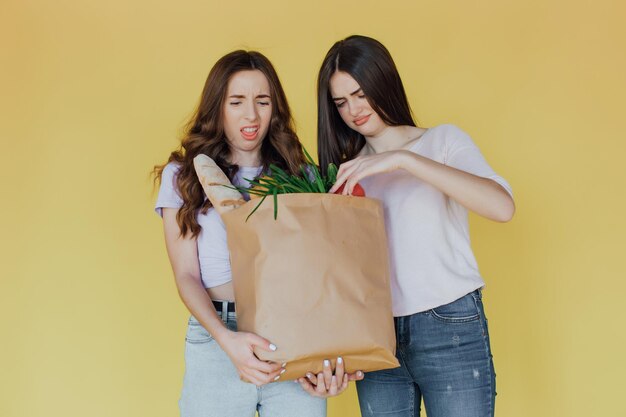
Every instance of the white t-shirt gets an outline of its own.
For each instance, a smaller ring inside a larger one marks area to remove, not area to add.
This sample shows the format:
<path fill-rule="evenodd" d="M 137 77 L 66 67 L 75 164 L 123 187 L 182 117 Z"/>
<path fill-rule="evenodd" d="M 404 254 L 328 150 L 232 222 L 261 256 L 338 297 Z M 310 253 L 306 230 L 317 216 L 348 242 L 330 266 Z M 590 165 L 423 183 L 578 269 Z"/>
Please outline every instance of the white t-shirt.
<path fill-rule="evenodd" d="M 390 259 L 393 312 L 394 316 L 404 316 L 428 310 L 451 302 L 476 289 L 484 286 L 470 243 L 468 220 L 468 210 L 435 188 L 403 170 L 398 170 L 368 177 L 360 181 L 368 197 L 377 198 L 383 201 Z M 495 181 L 512 195 L 510 185 L 492 170 L 468 135 L 454 125 L 440 125 L 427 130 L 409 150 L 440 163 Z"/>
<path fill-rule="evenodd" d="M 198 212 L 196 217 L 201 229 L 197 239 L 198 255 L 202 281 L 206 288 L 211 288 L 230 282 L 232 278 L 225 226 L 219 214 L 211 207 L 206 214 Z M 179 194 L 175 179 L 180 166 L 175 163 L 168 163 L 162 173 L 161 184 L 154 210 L 162 217 L 162 208 L 181 208 L 183 201 Z M 232 183 L 236 185 L 248 187 L 249 183 L 243 179 L 254 179 L 259 173 L 262 167 L 240 167 Z"/>

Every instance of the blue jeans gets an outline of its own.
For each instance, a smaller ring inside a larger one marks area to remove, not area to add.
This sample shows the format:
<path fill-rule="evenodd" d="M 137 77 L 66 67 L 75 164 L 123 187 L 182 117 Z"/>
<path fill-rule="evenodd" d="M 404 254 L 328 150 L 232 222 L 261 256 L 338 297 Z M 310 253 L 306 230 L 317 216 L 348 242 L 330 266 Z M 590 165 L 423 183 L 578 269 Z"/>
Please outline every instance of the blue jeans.
<path fill-rule="evenodd" d="M 420 405 L 423 398 L 428 417 L 490 417 L 494 416 L 495 396 L 495 375 L 485 314 L 483 308 L 481 291 L 477 290 L 453 302 L 428 311 L 394 318 L 397 341 L 397 357 L 402 367 L 367 373 L 363 381 L 357 383 L 358 396 L 363 417 L 383 416 L 388 417 L 419 417 Z"/>
<path fill-rule="evenodd" d="M 311 396 L 302 389 L 300 385 L 292 381 L 274 382 L 260 387 L 241 381 L 235 367 L 227 355 L 213 338 L 195 318 L 191 316 L 187 329 L 185 353 L 185 372 L 181 397 L 179 403 L 181 417 L 254 417 L 256 410 L 260 417 L 326 417 L 326 400 Z M 225 323 L 229 329 L 236 330 L 236 320 L 232 312 Z"/>

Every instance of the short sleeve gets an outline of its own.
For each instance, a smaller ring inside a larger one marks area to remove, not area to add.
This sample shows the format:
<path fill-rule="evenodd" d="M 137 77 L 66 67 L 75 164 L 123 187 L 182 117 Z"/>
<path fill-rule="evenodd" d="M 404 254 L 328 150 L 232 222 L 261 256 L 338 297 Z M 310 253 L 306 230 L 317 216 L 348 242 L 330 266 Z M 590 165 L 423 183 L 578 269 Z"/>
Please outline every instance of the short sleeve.
<path fill-rule="evenodd" d="M 491 179 L 500 185 L 513 197 L 512 189 L 506 180 L 495 172 L 489 165 L 469 135 L 457 127 L 452 125 L 446 125 L 447 130 L 445 135 L 446 143 L 446 148 L 444 164 L 480 177 Z"/>
<path fill-rule="evenodd" d="M 162 171 L 161 183 L 155 207 L 155 212 L 161 216 L 162 216 L 162 208 L 179 208 L 183 205 L 183 201 L 178 192 L 176 182 L 177 174 L 180 167 L 178 164 L 169 162 Z"/>

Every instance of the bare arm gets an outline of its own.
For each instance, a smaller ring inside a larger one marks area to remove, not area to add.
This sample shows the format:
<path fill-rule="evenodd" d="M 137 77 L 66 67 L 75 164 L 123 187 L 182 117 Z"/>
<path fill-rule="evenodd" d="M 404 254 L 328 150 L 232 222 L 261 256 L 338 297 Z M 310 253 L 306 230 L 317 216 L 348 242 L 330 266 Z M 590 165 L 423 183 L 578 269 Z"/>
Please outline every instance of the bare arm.
<path fill-rule="evenodd" d="M 338 172 L 336 184 L 331 188 L 330 192 L 334 192 L 342 183 L 347 182 L 342 194 L 351 194 L 354 186 L 361 179 L 377 173 L 388 172 L 398 169 L 403 169 L 419 179 L 432 185 L 466 208 L 488 219 L 505 223 L 511 219 L 515 211 L 515 206 L 513 200 L 506 190 L 495 181 L 477 176 L 440 163 L 406 150 L 397 150 L 366 156 L 358 157 L 341 165 Z"/>
<path fill-rule="evenodd" d="M 216 340 L 222 337 L 229 331 L 218 316 L 213 306 L 210 298 L 201 281 L 196 242 L 196 238 L 185 238 L 180 236 L 180 230 L 176 220 L 177 209 L 163 208 L 163 225 L 168 255 L 173 271 L 180 298 L 191 313 L 211 334 Z"/>
<path fill-rule="evenodd" d="M 178 291 L 181 299 L 191 313 L 205 328 L 228 355 L 237 368 L 241 378 L 258 386 L 271 382 L 280 375 L 283 369 L 280 364 L 269 363 L 261 361 L 254 355 L 253 350 L 255 346 L 268 350 L 275 350 L 269 342 L 256 334 L 241 332 L 234 332 L 226 328 L 213 306 L 212 302 L 202 283 L 198 258 L 196 238 L 180 237 L 180 229 L 176 220 L 177 209 L 171 208 L 163 208 L 163 215 L 164 232 L 167 250 L 174 274 Z"/>

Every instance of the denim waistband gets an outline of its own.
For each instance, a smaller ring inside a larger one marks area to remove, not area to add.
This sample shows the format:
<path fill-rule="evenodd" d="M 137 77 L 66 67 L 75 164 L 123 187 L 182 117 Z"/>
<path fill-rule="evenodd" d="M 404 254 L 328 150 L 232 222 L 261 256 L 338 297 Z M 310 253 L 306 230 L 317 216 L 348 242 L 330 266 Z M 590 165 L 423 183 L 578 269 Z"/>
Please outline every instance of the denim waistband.
<path fill-rule="evenodd" d="M 235 301 L 217 300 L 212 300 L 215 310 L 216 308 L 217 315 L 221 317 L 223 322 L 226 323 L 230 320 L 236 320 Z"/>

